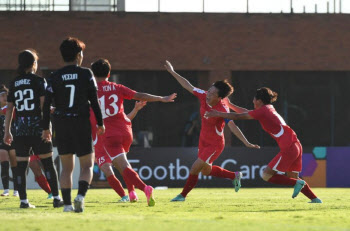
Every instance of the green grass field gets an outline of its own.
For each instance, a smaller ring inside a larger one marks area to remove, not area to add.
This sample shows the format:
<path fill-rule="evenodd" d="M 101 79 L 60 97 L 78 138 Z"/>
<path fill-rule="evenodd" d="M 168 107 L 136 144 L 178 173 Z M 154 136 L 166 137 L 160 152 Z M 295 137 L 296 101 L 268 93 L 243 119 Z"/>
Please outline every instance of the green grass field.
<path fill-rule="evenodd" d="M 89 191 L 86 200 L 86 208 L 84 213 L 63 213 L 61 208 L 57 209 L 52 208 L 51 200 L 46 200 L 46 194 L 41 190 L 28 190 L 28 197 L 31 203 L 37 206 L 37 209 L 25 210 L 20 210 L 18 198 L 8 197 L 0 199 L 0 230 L 77 230 L 81 231 L 92 230 L 140 230 L 144 231 L 153 230 L 201 230 L 205 231 L 214 230 L 277 230 L 282 231 L 295 230 L 350 230 L 350 189 L 335 189 L 319 188 L 313 189 L 323 201 L 323 204 L 309 204 L 307 199 L 301 194 L 295 199 L 291 199 L 292 189 L 247 189 L 243 188 L 239 193 L 235 193 L 233 189 L 195 189 L 189 195 L 186 202 L 180 203 L 172 203 L 168 201 L 180 192 L 180 189 L 157 190 L 155 192 L 157 203 L 155 207 L 148 207 L 143 193 L 138 191 L 140 201 L 134 204 L 128 203 L 123 204 L 117 203 L 117 196 L 112 189 L 94 189 Z"/>

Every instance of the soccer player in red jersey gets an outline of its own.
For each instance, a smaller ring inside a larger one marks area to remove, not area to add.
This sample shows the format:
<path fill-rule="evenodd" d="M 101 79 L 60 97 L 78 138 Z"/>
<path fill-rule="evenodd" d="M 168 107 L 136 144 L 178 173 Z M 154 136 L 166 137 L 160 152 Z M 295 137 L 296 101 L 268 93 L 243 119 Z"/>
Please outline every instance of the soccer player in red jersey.
<path fill-rule="evenodd" d="M 189 177 L 181 193 L 171 200 L 172 202 L 184 201 L 188 193 L 194 188 L 198 181 L 198 174 L 200 173 L 221 178 L 227 178 L 233 181 L 236 193 L 241 187 L 242 172 L 231 172 L 216 165 L 212 165 L 215 160 L 219 157 L 223 150 L 225 145 L 225 141 L 223 131 L 225 124 L 225 120 L 221 118 L 208 118 L 204 116 L 204 113 L 209 110 L 214 109 L 225 113 L 229 111 L 224 102 L 223 99 L 233 93 L 233 87 L 226 81 L 217 81 L 206 91 L 196 88 L 184 78 L 175 72 L 170 62 L 166 61 L 165 68 L 180 84 L 184 88 L 197 97 L 200 101 L 200 112 L 202 124 L 199 141 L 198 158 L 193 164 L 190 171 Z"/>
<path fill-rule="evenodd" d="M 263 173 L 263 179 L 271 183 L 283 185 L 294 186 L 294 190 L 292 196 L 293 199 L 301 192 L 311 200 L 311 203 L 323 203 L 311 190 L 308 184 L 298 176 L 302 169 L 302 146 L 295 132 L 289 127 L 281 116 L 276 111 L 272 104 L 277 100 L 277 94 L 270 89 L 265 87 L 264 87 L 257 90 L 253 100 L 254 110 L 250 110 L 242 108 L 230 103 L 230 108 L 238 113 L 227 113 L 214 110 L 206 112 L 205 116 L 209 117 L 230 119 L 235 120 L 250 120 L 254 119 L 259 121 L 263 129 L 273 137 L 280 147 L 280 151 L 267 166 Z M 283 171 L 286 175 L 277 174 Z"/>
<path fill-rule="evenodd" d="M 149 207 L 155 205 L 155 201 L 153 197 L 153 188 L 143 182 L 132 168 L 127 159 L 126 154 L 128 153 L 133 140 L 131 121 L 125 114 L 123 104 L 124 99 L 128 100 L 132 99 L 151 102 L 173 102 L 176 97 L 176 93 L 164 97 L 151 95 L 146 93 L 140 93 L 130 89 L 120 84 L 107 81 L 110 74 L 111 66 L 107 59 L 99 59 L 91 65 L 91 68 L 97 81 L 98 89 L 98 95 L 102 113 L 103 120 L 106 128 L 106 132 L 103 136 L 103 141 L 105 150 L 111 159 L 113 164 L 122 175 L 124 180 L 127 185 L 128 189 L 134 185 L 145 193 Z M 137 197 L 134 190 L 129 195 L 130 201 L 137 200 Z"/>
<path fill-rule="evenodd" d="M 129 202 L 129 196 L 125 194 L 124 188 L 114 174 L 112 161 L 105 149 L 103 139 L 103 135 L 99 136 L 97 134 L 97 124 L 96 119 L 91 112 L 90 117 L 92 131 L 92 135 L 94 143 L 95 151 L 95 161 L 98 165 L 101 170 L 105 175 L 109 184 L 121 198 L 118 202 Z M 143 101 L 137 101 L 134 108 L 127 116 L 129 120 L 133 120 L 137 113 L 145 106 L 147 102 Z M 129 193 L 136 195 L 133 191 L 135 190 L 133 184 L 128 186 Z M 132 202 L 136 202 L 138 197 L 134 197 Z"/>

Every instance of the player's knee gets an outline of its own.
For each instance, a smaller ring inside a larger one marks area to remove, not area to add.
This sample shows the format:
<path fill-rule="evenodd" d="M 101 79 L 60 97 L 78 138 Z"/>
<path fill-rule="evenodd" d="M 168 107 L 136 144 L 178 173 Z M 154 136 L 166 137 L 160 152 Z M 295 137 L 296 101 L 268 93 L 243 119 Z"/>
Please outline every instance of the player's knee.
<path fill-rule="evenodd" d="M 105 164 L 101 166 L 101 169 L 103 173 L 104 173 L 106 177 L 108 177 L 115 174 L 113 173 L 115 172 L 113 172 L 111 167 L 109 165 Z"/>
<path fill-rule="evenodd" d="M 272 175 L 264 171 L 262 175 L 262 179 L 265 181 L 268 181 L 272 176 Z"/>
<path fill-rule="evenodd" d="M 211 169 L 204 169 L 201 171 L 202 175 L 209 176 L 211 172 Z"/>

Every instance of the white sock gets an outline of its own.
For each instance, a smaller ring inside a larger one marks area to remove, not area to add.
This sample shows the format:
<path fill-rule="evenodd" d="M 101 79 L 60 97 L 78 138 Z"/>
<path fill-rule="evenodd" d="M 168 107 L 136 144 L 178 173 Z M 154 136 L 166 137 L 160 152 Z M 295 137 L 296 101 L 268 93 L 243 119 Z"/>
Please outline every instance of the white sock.
<path fill-rule="evenodd" d="M 58 196 L 53 196 L 53 198 L 57 200 L 61 200 L 61 198 L 58 194 Z"/>
<path fill-rule="evenodd" d="M 4 193 L 9 193 L 9 189 L 4 189 Z"/>
<path fill-rule="evenodd" d="M 28 199 L 24 199 L 26 200 L 20 200 L 20 202 L 27 204 L 29 203 Z"/>

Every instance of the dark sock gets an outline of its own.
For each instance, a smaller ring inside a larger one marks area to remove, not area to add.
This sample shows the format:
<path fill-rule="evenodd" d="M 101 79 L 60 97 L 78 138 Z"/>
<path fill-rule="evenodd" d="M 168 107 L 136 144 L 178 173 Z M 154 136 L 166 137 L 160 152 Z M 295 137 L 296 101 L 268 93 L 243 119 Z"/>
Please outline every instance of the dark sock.
<path fill-rule="evenodd" d="M 18 189 L 19 195 L 21 200 L 23 200 L 27 199 L 26 186 L 26 176 L 28 165 L 28 161 L 18 161 L 17 163 L 17 167 L 16 171 L 17 173 L 16 177 L 17 179 Z"/>
<path fill-rule="evenodd" d="M 72 205 L 71 200 L 71 188 L 61 188 L 62 198 L 63 196 L 64 205 Z"/>
<path fill-rule="evenodd" d="M 59 196 L 57 172 L 53 162 L 53 158 L 52 157 L 48 157 L 50 158 L 41 159 L 41 162 L 43 165 L 46 178 L 50 186 L 52 195 L 55 197 L 55 196 Z"/>
<path fill-rule="evenodd" d="M 89 184 L 88 182 L 82 180 L 78 182 L 79 186 L 78 187 L 78 195 L 82 195 L 84 198 L 88 190 L 90 185 Z"/>
<path fill-rule="evenodd" d="M 12 176 L 13 182 L 14 191 L 18 191 L 18 185 L 16 179 L 16 168 L 18 167 L 11 167 L 12 172 Z"/>
<path fill-rule="evenodd" d="M 7 161 L 3 161 L 5 162 L 1 162 L 1 177 L 4 190 L 5 189 L 9 189 L 9 162 Z"/>

